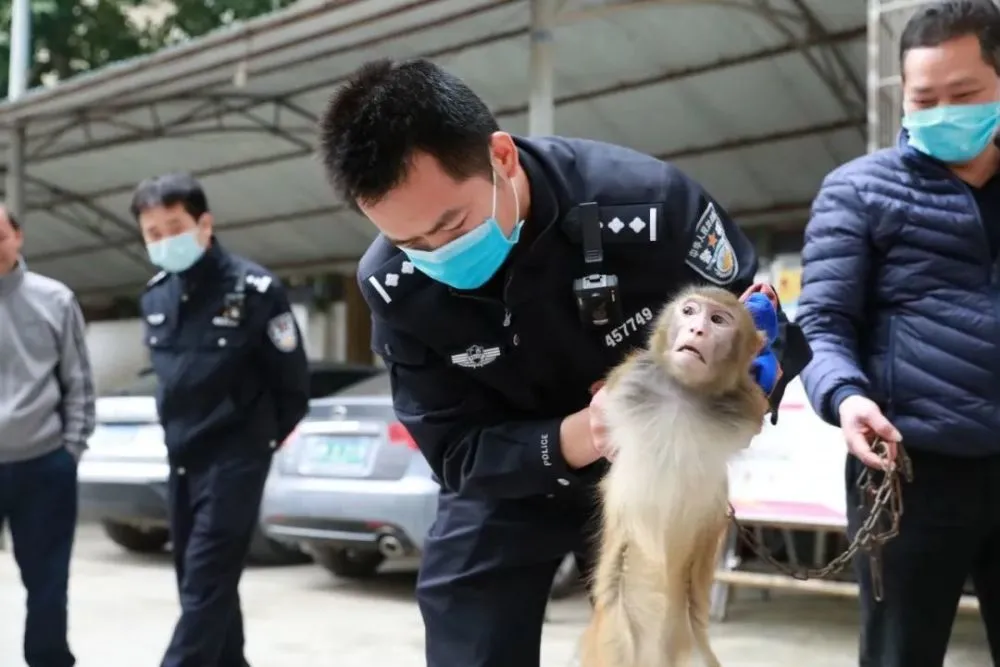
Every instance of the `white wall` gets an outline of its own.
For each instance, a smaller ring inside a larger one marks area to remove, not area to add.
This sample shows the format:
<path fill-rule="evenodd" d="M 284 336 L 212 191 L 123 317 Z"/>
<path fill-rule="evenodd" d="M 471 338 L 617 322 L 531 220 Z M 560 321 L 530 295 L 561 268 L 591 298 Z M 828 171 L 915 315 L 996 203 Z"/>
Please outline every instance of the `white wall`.
<path fill-rule="evenodd" d="M 143 343 L 143 327 L 140 319 L 92 322 L 88 324 L 86 336 L 96 386 L 99 392 L 106 391 L 131 382 L 140 370 L 149 365 L 148 353 Z M 293 306 L 293 311 L 301 329 L 304 333 L 307 356 L 313 360 L 326 359 L 342 362 L 346 356 L 346 326 L 344 303 L 335 303 L 329 314 L 318 312 L 307 313 L 305 307 Z"/>

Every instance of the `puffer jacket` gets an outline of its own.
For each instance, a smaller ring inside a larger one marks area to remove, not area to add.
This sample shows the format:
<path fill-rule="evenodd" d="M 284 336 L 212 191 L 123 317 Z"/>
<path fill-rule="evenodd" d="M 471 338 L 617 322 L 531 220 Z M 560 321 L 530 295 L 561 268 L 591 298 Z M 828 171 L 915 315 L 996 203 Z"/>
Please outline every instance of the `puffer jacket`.
<path fill-rule="evenodd" d="M 802 376 L 812 407 L 829 423 L 837 425 L 839 403 L 850 393 L 861 393 L 874 400 L 902 434 L 906 446 L 966 457 L 1000 454 L 1000 268 L 991 259 L 985 230 L 971 189 L 941 163 L 910 148 L 904 130 L 895 147 L 862 156 L 834 170 L 825 179 L 814 202 L 805 235 L 801 297 L 796 318 L 812 347 L 814 357 Z"/>

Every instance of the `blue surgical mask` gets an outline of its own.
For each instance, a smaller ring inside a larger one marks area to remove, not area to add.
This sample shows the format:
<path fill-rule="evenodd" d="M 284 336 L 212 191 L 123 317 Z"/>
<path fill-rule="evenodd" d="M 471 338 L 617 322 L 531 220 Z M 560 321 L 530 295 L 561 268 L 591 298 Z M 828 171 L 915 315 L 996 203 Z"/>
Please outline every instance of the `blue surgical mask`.
<path fill-rule="evenodd" d="M 506 237 L 496 219 L 497 184 L 495 171 L 493 177 L 493 200 L 491 216 L 477 227 L 437 249 L 428 251 L 405 248 L 401 248 L 414 267 L 432 279 L 460 290 L 478 289 L 493 277 L 507 258 L 512 248 L 518 241 L 523 221 L 518 220 L 510 237 Z M 519 202 L 516 189 L 512 186 L 515 203 L 515 216 L 519 210 Z"/>
<path fill-rule="evenodd" d="M 205 251 L 197 239 L 196 230 L 192 230 L 147 244 L 147 250 L 152 263 L 165 271 L 172 273 L 183 272 L 192 266 L 201 258 Z"/>
<path fill-rule="evenodd" d="M 980 104 L 940 106 L 911 112 L 903 117 L 902 126 L 909 132 L 909 144 L 921 152 L 947 163 L 962 163 L 970 161 L 982 153 L 993 139 L 1000 121 L 1000 101 Z"/>

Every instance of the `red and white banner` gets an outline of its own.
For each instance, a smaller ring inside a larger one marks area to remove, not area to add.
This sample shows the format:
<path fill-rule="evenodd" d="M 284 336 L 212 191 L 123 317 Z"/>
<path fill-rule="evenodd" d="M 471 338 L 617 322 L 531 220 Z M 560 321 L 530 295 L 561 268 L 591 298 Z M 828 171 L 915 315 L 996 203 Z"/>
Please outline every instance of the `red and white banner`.
<path fill-rule="evenodd" d="M 806 400 L 801 382 L 796 378 L 789 386 L 781 406 L 778 425 L 772 426 L 768 420 L 761 434 L 730 465 L 730 498 L 739 520 L 752 523 L 839 528 L 846 526 L 845 472 L 846 447 L 840 430 L 823 422 L 815 413 Z"/>

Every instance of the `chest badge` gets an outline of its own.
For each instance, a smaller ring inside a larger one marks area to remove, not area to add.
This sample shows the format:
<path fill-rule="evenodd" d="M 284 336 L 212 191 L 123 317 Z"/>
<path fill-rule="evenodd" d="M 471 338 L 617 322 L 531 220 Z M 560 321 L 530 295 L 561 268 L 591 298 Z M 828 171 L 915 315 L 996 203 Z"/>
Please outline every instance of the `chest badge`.
<path fill-rule="evenodd" d="M 146 317 L 148 324 L 152 326 L 158 326 L 164 323 L 165 319 L 165 314 L 161 313 L 153 313 Z"/>
<path fill-rule="evenodd" d="M 213 317 L 212 322 L 214 326 L 231 328 L 239 326 L 243 318 L 244 310 L 244 295 L 241 293 L 230 293 L 225 296 L 224 304 L 219 314 Z"/>
<path fill-rule="evenodd" d="M 450 357 L 452 364 L 465 368 L 481 368 L 491 363 L 500 357 L 501 351 L 498 346 L 485 348 L 479 345 L 472 345 L 463 353 L 455 354 Z"/>

